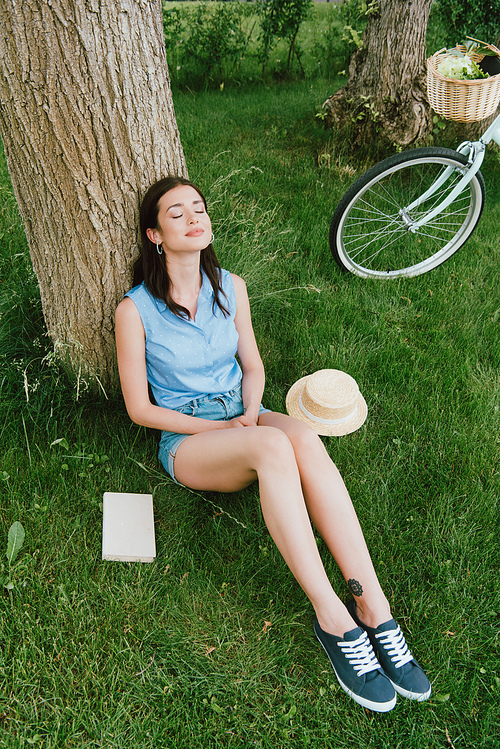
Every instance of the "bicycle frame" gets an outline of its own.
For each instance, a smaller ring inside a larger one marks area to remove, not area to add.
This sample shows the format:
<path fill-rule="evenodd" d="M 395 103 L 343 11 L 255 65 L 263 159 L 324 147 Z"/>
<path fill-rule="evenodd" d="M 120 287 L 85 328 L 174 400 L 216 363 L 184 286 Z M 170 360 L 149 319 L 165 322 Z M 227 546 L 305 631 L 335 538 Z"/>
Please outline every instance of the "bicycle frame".
<path fill-rule="evenodd" d="M 423 226 L 431 221 L 443 210 L 453 203 L 456 198 L 465 188 L 479 170 L 483 162 L 487 145 L 493 140 L 500 146 L 500 114 L 477 142 L 464 141 L 456 150 L 468 158 L 469 164 L 458 170 L 463 176 L 452 191 L 448 194 L 446 198 L 437 205 L 428 213 L 416 222 L 410 216 L 410 212 L 437 192 L 457 167 L 447 167 L 442 174 L 433 184 L 430 188 L 412 203 L 400 211 L 400 216 L 411 232 L 416 233 Z"/>

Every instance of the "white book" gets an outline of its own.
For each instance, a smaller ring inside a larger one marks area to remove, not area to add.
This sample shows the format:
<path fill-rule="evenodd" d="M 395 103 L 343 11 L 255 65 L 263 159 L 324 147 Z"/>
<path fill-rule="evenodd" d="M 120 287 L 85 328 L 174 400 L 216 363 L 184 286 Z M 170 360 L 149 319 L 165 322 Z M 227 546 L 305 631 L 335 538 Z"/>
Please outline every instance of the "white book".
<path fill-rule="evenodd" d="M 103 494 L 103 517 L 102 560 L 152 562 L 156 555 L 153 508 L 152 494 L 119 493 L 107 492 Z"/>

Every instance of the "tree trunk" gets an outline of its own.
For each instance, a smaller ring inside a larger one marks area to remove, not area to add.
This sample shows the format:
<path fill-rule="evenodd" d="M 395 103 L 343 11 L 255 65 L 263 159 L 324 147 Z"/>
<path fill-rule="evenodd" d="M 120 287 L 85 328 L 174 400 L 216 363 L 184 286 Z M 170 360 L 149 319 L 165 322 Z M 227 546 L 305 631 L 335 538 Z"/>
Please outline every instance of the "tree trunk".
<path fill-rule="evenodd" d="M 375 139 L 380 142 L 406 147 L 419 141 L 429 134 L 432 117 L 426 94 L 426 34 L 432 0 L 379 0 L 376 12 L 369 16 L 363 39 L 363 46 L 354 53 L 350 63 L 348 83 L 323 104 L 327 114 L 327 123 L 336 127 L 349 128 L 353 133 L 354 145 L 368 144 Z"/>
<path fill-rule="evenodd" d="M 2 0 L 0 11 L 0 128 L 12 182 L 24 224 L 33 265 L 39 282 L 45 323 L 58 353 L 80 377 L 98 377 L 104 386 L 116 383 L 114 343 L 114 309 L 130 284 L 133 259 L 137 252 L 138 207 L 141 194 L 156 179 L 168 173 L 187 174 L 173 108 L 162 27 L 161 0 L 9 0 Z"/>

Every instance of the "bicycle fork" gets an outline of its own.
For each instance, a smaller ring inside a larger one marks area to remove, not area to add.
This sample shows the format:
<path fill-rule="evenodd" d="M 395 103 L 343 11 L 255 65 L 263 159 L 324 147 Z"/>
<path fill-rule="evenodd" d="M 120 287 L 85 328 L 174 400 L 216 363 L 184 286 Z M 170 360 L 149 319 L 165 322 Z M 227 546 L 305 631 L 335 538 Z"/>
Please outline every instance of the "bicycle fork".
<path fill-rule="evenodd" d="M 456 198 L 465 188 L 479 170 L 483 162 L 487 145 L 493 140 L 500 146 L 500 114 L 485 132 L 478 142 L 465 141 L 455 150 L 468 158 L 468 164 L 461 167 L 451 166 L 447 167 L 434 183 L 420 196 L 408 206 L 400 210 L 399 216 L 410 232 L 415 233 L 423 226 L 431 221 L 440 213 L 453 203 Z M 424 216 L 417 220 L 411 219 L 411 211 L 422 204 L 436 193 L 447 181 L 454 171 L 460 172 L 462 177 L 444 200 L 439 203 Z"/>
<path fill-rule="evenodd" d="M 486 144 L 481 141 L 472 142 L 468 141 L 463 143 L 457 148 L 457 152 L 468 157 L 468 164 L 462 167 L 448 166 L 427 190 L 409 205 L 401 209 L 399 213 L 401 219 L 409 231 L 416 234 L 420 228 L 431 221 L 444 210 L 453 203 L 456 198 L 466 187 L 480 168 L 484 159 Z M 462 176 L 455 186 L 442 201 L 435 205 L 433 209 L 417 220 L 412 219 L 411 211 L 421 205 L 436 193 L 448 180 L 454 172 L 460 172 Z"/>

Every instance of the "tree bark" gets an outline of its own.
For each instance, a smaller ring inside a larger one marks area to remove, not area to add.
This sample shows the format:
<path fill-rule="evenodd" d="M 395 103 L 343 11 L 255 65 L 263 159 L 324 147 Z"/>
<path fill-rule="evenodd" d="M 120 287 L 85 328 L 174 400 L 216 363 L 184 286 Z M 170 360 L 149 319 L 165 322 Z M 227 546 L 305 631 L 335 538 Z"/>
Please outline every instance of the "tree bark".
<path fill-rule="evenodd" d="M 133 259 L 137 252 L 137 221 L 140 196 L 152 182 L 168 173 L 187 174 L 173 107 L 162 27 L 161 0 L 2 0 L 0 11 L 0 129 L 13 186 L 23 221 L 34 269 L 39 282 L 45 323 L 58 353 L 80 377 L 98 377 L 104 386 L 116 383 L 113 310 L 130 284 Z"/>
<path fill-rule="evenodd" d="M 352 124 L 354 145 L 368 144 L 373 138 L 388 144 L 406 147 L 424 139 L 430 132 L 432 117 L 426 94 L 426 34 L 432 0 L 379 0 L 375 12 L 369 16 L 363 39 L 363 46 L 355 52 L 351 59 L 347 84 L 324 103 L 327 116 L 327 124 L 343 128 Z"/>

